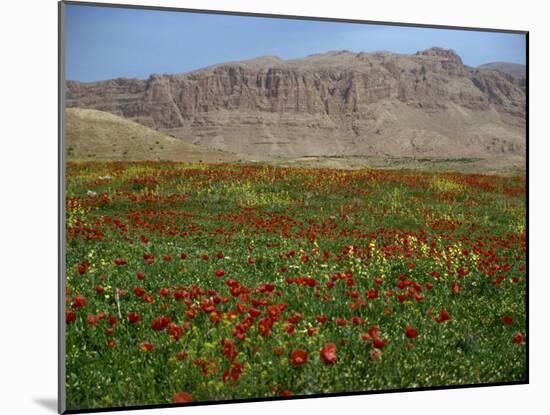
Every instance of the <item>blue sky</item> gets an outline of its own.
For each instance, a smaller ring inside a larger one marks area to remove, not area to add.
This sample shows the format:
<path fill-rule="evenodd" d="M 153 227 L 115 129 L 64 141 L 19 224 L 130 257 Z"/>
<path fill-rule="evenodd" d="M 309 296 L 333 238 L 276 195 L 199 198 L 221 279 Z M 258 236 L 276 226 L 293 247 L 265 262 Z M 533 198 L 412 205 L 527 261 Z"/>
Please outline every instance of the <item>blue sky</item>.
<path fill-rule="evenodd" d="M 418 28 L 378 25 L 326 22 L 174 12 L 72 5 L 66 5 L 66 71 L 68 80 L 93 81 L 121 77 L 146 79 L 150 74 L 180 73 L 227 61 L 246 59 L 264 55 L 275 55 L 285 59 L 298 58 L 311 54 L 334 50 L 348 49 L 355 52 L 385 50 L 398 53 L 412 53 L 434 46 L 454 49 L 462 58 L 465 64 L 473 66 L 489 62 L 502 61 L 525 64 L 525 35 L 516 34 Z"/>

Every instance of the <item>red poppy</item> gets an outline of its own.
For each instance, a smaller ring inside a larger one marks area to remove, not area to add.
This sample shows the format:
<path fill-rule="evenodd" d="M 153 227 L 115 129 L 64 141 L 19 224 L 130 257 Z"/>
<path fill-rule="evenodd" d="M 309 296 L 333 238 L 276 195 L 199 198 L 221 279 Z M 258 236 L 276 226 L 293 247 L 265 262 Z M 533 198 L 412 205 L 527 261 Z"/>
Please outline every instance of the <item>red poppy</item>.
<path fill-rule="evenodd" d="M 81 308 L 87 305 L 87 299 L 85 296 L 81 295 L 77 295 L 74 299 L 73 301 L 72 308 L 76 309 L 77 308 Z"/>
<path fill-rule="evenodd" d="M 148 304 L 149 304 L 153 303 L 154 299 L 151 295 L 147 294 L 146 293 L 143 297 L 143 301 Z"/>
<path fill-rule="evenodd" d="M 348 322 L 347 321 L 347 320 L 337 317 L 335 320 L 335 321 L 338 327 L 339 326 L 346 326 Z"/>
<path fill-rule="evenodd" d="M 506 325 L 511 325 L 513 322 L 513 317 L 508 315 L 506 315 L 502 317 L 502 322 Z"/>
<path fill-rule="evenodd" d="M 249 258 L 247 260 L 248 264 L 252 265 L 256 263 L 256 260 L 252 257 L 247 257 Z"/>
<path fill-rule="evenodd" d="M 460 288 L 457 282 L 458 281 L 452 281 L 452 292 L 456 294 L 460 292 Z"/>
<path fill-rule="evenodd" d="M 91 326 L 95 326 L 97 324 L 98 320 L 97 316 L 93 315 L 88 315 L 87 318 L 87 323 Z"/>
<path fill-rule="evenodd" d="M 293 393 L 289 390 L 284 390 L 280 392 L 280 396 L 284 397 L 288 397 L 293 396 Z"/>
<path fill-rule="evenodd" d="M 449 314 L 445 309 L 441 309 L 440 313 L 436 318 L 435 316 L 435 321 L 438 323 L 442 323 L 451 319 L 451 318 Z"/>
<path fill-rule="evenodd" d="M 76 317 L 76 313 L 73 311 L 70 310 L 66 311 L 66 323 L 70 323 L 75 321 Z"/>
<path fill-rule="evenodd" d="M 232 361 L 236 358 L 237 354 L 234 344 L 231 340 L 223 338 L 222 338 L 220 342 L 223 350 L 223 354 L 231 361 Z"/>
<path fill-rule="evenodd" d="M 180 361 L 186 359 L 188 355 L 188 353 L 184 351 L 177 353 L 176 358 L 177 361 Z"/>
<path fill-rule="evenodd" d="M 86 263 L 80 263 L 78 267 L 78 271 L 80 275 L 84 275 L 87 272 L 88 268 L 88 264 Z"/>
<path fill-rule="evenodd" d="M 142 297 L 145 293 L 145 289 L 141 287 L 135 287 L 133 291 L 136 296 L 138 297 Z"/>
<path fill-rule="evenodd" d="M 405 336 L 412 339 L 417 337 L 419 333 L 418 332 L 416 329 L 411 326 L 407 326 L 405 329 Z"/>
<path fill-rule="evenodd" d="M 351 321 L 353 325 L 359 326 L 364 324 L 364 320 L 362 319 L 358 316 L 354 316 Z"/>
<path fill-rule="evenodd" d="M 128 321 L 133 324 L 137 323 L 141 320 L 141 316 L 137 313 L 133 312 L 129 312 L 128 315 Z"/>
<path fill-rule="evenodd" d="M 172 256 L 170 255 L 163 255 L 163 260 L 169 262 L 167 261 L 171 261 L 172 260 Z"/>
<path fill-rule="evenodd" d="M 250 316 L 254 318 L 260 315 L 262 311 L 256 308 L 252 307 L 249 311 Z"/>
<path fill-rule="evenodd" d="M 320 355 L 323 361 L 326 365 L 331 365 L 335 363 L 337 359 L 336 349 L 336 345 L 333 343 L 327 343 L 321 350 Z"/>
<path fill-rule="evenodd" d="M 140 345 L 140 350 L 144 352 L 152 352 L 154 348 L 153 344 L 148 342 L 141 342 Z"/>
<path fill-rule="evenodd" d="M 375 348 L 382 349 L 388 342 L 388 340 L 387 339 L 383 339 L 379 337 L 374 337 L 376 338 L 373 338 L 372 344 Z"/>
<path fill-rule="evenodd" d="M 367 299 L 374 299 L 378 298 L 378 290 L 374 288 L 372 288 L 365 295 Z"/>
<path fill-rule="evenodd" d="M 141 272 L 137 271 L 139 272 L 136 272 L 136 276 L 138 280 L 145 280 L 146 276 Z"/>
<path fill-rule="evenodd" d="M 161 331 L 165 329 L 171 322 L 170 318 L 166 316 L 162 316 L 153 320 L 151 324 L 152 329 L 156 331 Z"/>
<path fill-rule="evenodd" d="M 219 269 L 215 271 L 215 275 L 220 278 L 224 276 L 226 273 L 223 269 Z"/>
<path fill-rule="evenodd" d="M 185 260 L 187 258 L 187 254 L 184 252 L 183 251 L 180 255 L 180 259 L 183 260 Z"/>
<path fill-rule="evenodd" d="M 128 262 L 129 261 L 123 258 L 115 258 L 114 261 L 115 265 L 120 266 L 126 265 Z"/>
<path fill-rule="evenodd" d="M 513 343 L 518 344 L 522 344 L 523 340 L 523 336 L 521 332 L 517 332 L 514 336 L 513 339 Z"/>
<path fill-rule="evenodd" d="M 218 252 L 217 251 L 216 256 L 218 259 L 223 259 L 224 257 L 223 253 L 222 252 Z"/>
<path fill-rule="evenodd" d="M 177 393 L 176 393 L 173 398 L 174 402 L 177 403 L 188 403 L 193 401 L 192 397 L 189 393 L 182 391 Z"/>
<path fill-rule="evenodd" d="M 97 294 L 103 294 L 105 290 L 105 288 L 101 286 L 97 286 L 95 289 Z"/>
<path fill-rule="evenodd" d="M 308 357 L 308 353 L 300 349 L 295 349 L 297 350 L 292 351 L 290 357 L 290 363 L 295 366 L 301 366 L 307 363 Z"/>
<path fill-rule="evenodd" d="M 155 262 L 155 256 L 151 254 L 147 253 L 144 253 L 143 256 L 144 261 L 145 261 L 150 265 Z"/>
<path fill-rule="evenodd" d="M 319 324 L 324 324 L 328 321 L 328 317 L 325 315 L 318 315 L 316 318 L 317 322 L 321 323 Z"/>
<path fill-rule="evenodd" d="M 202 258 L 204 261 L 208 261 L 209 260 L 209 256 L 208 254 L 204 254 L 203 253 Z"/>
<path fill-rule="evenodd" d="M 168 288 L 161 288 L 160 292 L 160 296 L 165 297 L 167 297 L 168 296 L 170 292 Z"/>
<path fill-rule="evenodd" d="M 112 326 L 116 325 L 118 321 L 118 318 L 115 316 L 110 316 L 108 320 L 108 323 Z"/>
<path fill-rule="evenodd" d="M 272 325 L 273 323 L 270 318 L 264 317 L 258 321 L 258 331 L 264 337 L 269 335 L 271 331 Z"/>
<path fill-rule="evenodd" d="M 212 323 L 217 324 L 221 319 L 222 315 L 221 311 L 213 310 L 215 311 L 210 312 L 209 314 L 209 318 Z"/>
<path fill-rule="evenodd" d="M 180 326 L 174 323 L 170 323 L 168 326 L 168 333 L 171 338 L 175 341 L 179 340 L 179 338 L 181 338 L 183 334 L 183 328 Z"/>
<path fill-rule="evenodd" d="M 117 345 L 116 344 L 115 340 L 111 339 L 109 339 L 108 341 L 107 339 L 106 346 L 109 348 L 113 348 Z"/>

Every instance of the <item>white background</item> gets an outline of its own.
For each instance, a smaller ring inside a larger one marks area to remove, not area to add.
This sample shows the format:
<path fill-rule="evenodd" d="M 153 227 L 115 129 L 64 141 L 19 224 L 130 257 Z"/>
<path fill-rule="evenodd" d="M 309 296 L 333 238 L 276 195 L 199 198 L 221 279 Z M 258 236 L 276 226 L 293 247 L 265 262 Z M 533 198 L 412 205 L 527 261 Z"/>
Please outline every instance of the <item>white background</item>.
<path fill-rule="evenodd" d="M 57 223 L 57 5 L 55 0 L 2 1 L 0 16 L 0 112 L 2 128 L 0 132 L 0 210 L 0 345 L 1 413 L 52 414 L 56 405 L 57 363 Z M 548 409 L 549 371 L 549 306 L 548 243 L 547 188 L 549 133 L 549 24 L 543 1 L 466 0 L 456 1 L 391 0 L 381 1 L 335 0 L 326 1 L 284 0 L 269 1 L 237 0 L 151 1 L 141 0 L 139 4 L 283 14 L 529 30 L 531 34 L 530 49 L 530 263 L 531 385 L 334 398 L 143 411 L 143 414 L 184 412 L 188 414 L 215 414 L 223 410 L 225 414 L 274 414 L 283 411 L 305 411 L 323 414 L 346 413 L 476 414 L 485 411 L 498 414 L 542 413 Z"/>

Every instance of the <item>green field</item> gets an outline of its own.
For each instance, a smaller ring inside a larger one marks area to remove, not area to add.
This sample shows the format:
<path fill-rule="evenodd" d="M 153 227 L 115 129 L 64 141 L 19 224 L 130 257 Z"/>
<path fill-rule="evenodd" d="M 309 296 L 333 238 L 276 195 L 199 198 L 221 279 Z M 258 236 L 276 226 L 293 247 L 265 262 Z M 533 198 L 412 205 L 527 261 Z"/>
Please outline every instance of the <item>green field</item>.
<path fill-rule="evenodd" d="M 66 385 L 68 409 L 203 401 L 519 381 L 526 379 L 526 278 L 525 177 L 374 169 L 342 170 L 319 168 L 189 164 L 164 162 L 72 162 L 67 165 Z"/>

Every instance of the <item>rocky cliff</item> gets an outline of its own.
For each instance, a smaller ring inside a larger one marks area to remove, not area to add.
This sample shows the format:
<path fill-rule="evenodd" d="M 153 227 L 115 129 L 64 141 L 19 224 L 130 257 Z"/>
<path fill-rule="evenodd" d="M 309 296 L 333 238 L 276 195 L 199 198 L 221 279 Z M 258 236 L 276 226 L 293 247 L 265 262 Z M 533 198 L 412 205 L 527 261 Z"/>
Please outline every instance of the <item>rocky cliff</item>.
<path fill-rule="evenodd" d="M 459 56 L 451 50 L 432 48 L 412 55 L 401 55 L 387 52 L 359 53 L 336 51 L 313 55 L 297 60 L 282 60 L 276 57 L 263 57 L 247 61 L 226 63 L 183 74 L 150 76 L 147 80 L 121 78 L 93 83 L 67 82 L 67 103 L 69 107 L 91 108 L 117 114 L 191 143 L 234 152 L 265 156 L 342 155 L 458 157 L 487 157 L 505 154 L 525 154 L 525 80 L 500 71 L 466 67 Z"/>

